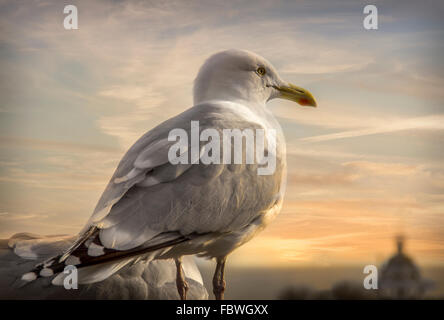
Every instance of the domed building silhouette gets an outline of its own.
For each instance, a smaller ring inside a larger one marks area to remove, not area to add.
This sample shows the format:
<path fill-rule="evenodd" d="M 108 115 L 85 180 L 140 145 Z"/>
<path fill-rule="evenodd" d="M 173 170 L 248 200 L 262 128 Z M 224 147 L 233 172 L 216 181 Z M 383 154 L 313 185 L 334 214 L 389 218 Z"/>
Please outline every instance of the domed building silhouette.
<path fill-rule="evenodd" d="M 404 253 L 404 237 L 399 235 L 396 239 L 397 249 L 397 253 L 395 254 L 384 263 L 380 270 L 378 282 L 379 286 L 379 294 L 382 299 L 421 299 L 425 294 L 434 284 L 430 281 L 422 278 L 420 270 L 411 258 Z"/>

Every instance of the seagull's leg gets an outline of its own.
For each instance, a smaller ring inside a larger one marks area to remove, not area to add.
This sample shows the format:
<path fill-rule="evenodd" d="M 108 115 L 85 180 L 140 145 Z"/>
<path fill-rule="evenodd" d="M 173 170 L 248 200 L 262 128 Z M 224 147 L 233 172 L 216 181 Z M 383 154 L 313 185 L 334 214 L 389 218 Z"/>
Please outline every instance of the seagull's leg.
<path fill-rule="evenodd" d="M 224 298 L 224 294 L 226 283 L 224 279 L 224 269 L 225 265 L 226 257 L 222 257 L 222 258 L 219 257 L 215 259 L 217 263 L 216 268 L 213 279 L 213 292 L 215 296 L 216 300 L 223 300 Z"/>
<path fill-rule="evenodd" d="M 181 299 L 182 300 L 186 300 L 187 292 L 189 287 L 185 279 L 184 273 L 183 271 L 181 257 L 177 258 L 175 258 L 176 267 L 177 271 L 176 276 L 176 283 L 178 292 Z"/>

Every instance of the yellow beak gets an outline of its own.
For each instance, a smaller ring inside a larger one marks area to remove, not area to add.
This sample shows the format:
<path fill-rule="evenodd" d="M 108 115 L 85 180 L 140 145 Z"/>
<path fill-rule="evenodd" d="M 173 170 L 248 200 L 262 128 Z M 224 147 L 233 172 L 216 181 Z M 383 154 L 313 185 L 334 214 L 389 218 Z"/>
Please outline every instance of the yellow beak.
<path fill-rule="evenodd" d="M 311 93 L 307 90 L 289 83 L 287 85 L 279 86 L 274 86 L 274 88 L 278 90 L 280 94 L 279 97 L 285 99 L 296 102 L 302 106 L 306 106 L 317 107 L 316 101 Z"/>

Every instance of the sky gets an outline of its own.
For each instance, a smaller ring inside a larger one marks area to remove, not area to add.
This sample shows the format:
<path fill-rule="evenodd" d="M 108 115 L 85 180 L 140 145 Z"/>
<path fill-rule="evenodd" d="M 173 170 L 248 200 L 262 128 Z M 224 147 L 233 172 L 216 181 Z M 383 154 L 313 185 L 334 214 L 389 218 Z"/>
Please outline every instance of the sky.
<path fill-rule="evenodd" d="M 75 234 L 84 226 L 120 159 L 137 138 L 156 125 L 192 106 L 192 86 L 199 67 L 208 56 L 220 50 L 234 48 L 251 50 L 267 58 L 284 79 L 313 92 L 319 108 L 299 108 L 289 101 L 275 100 L 268 104 L 285 130 L 288 153 L 288 186 L 283 210 L 274 222 L 256 238 L 233 254 L 232 263 L 239 266 L 306 266 L 363 265 L 381 262 L 395 250 L 393 238 L 398 234 L 406 236 L 406 251 L 422 265 L 444 265 L 444 94 L 443 88 L 444 4 L 437 1 L 371 1 L 379 10 L 379 30 L 365 30 L 363 25 L 365 1 L 19 1 L 0 1 L 0 238 L 24 231 L 42 234 Z M 79 30 L 65 30 L 63 9 L 66 4 L 76 5 L 79 13 Z"/>

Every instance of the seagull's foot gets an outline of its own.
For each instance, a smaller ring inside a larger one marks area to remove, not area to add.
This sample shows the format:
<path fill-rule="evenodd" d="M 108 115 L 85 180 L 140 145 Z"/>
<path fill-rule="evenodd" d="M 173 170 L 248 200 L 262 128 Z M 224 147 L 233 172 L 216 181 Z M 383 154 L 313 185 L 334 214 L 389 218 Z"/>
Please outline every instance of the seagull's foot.
<path fill-rule="evenodd" d="M 185 280 L 181 281 L 177 277 L 176 283 L 178 292 L 181 300 L 187 300 L 187 293 L 189 289 L 188 283 Z"/>
<path fill-rule="evenodd" d="M 226 259 L 226 257 L 219 257 L 215 259 L 217 263 L 216 268 L 213 279 L 213 292 L 215 296 L 216 300 L 222 300 L 224 299 L 224 295 L 226 284 L 225 280 L 224 279 L 224 271 Z"/>
<path fill-rule="evenodd" d="M 187 292 L 189 288 L 188 283 L 186 282 L 181 262 L 181 258 L 180 258 L 175 259 L 175 260 L 177 272 L 176 277 L 176 284 L 179 295 L 181 300 L 186 300 L 187 298 Z"/>
<path fill-rule="evenodd" d="M 224 300 L 224 295 L 226 284 L 227 283 L 223 280 L 217 283 L 213 283 L 213 292 L 215 296 L 216 300 Z"/>

